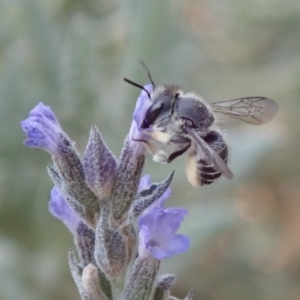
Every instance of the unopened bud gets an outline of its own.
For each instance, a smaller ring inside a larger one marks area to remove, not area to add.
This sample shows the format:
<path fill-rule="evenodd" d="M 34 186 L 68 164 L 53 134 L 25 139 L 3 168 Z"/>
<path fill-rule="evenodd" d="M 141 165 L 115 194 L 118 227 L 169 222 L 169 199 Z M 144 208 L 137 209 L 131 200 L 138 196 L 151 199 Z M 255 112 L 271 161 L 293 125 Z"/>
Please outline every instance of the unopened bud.
<path fill-rule="evenodd" d="M 82 276 L 82 286 L 87 295 L 89 300 L 106 300 L 108 299 L 104 293 L 102 291 L 99 284 L 99 278 L 98 274 L 97 269 L 93 264 L 89 264 L 83 269 Z"/>
<path fill-rule="evenodd" d="M 137 189 L 144 164 L 145 160 L 145 156 L 143 152 L 137 151 L 132 147 L 132 142 L 129 137 L 127 137 L 121 154 L 118 167 L 116 173 L 115 181 L 111 197 L 113 206 L 112 207 L 112 212 L 113 216 L 116 220 L 120 219 L 123 215 L 129 208 L 131 204 L 136 198 Z"/>
<path fill-rule="evenodd" d="M 171 287 L 175 284 L 176 280 L 176 276 L 173 274 L 167 274 L 159 276 L 156 288 L 155 289 L 153 297 L 153 300 L 169 300 L 170 295 L 170 291 Z"/>
<path fill-rule="evenodd" d="M 52 156 L 54 164 L 54 169 L 61 179 L 61 192 L 65 198 L 77 203 L 77 205 L 73 203 L 71 208 L 82 206 L 84 211 L 84 219 L 88 225 L 95 229 L 97 223 L 99 207 L 98 200 L 94 193 L 90 189 L 87 185 L 85 181 L 85 177 L 83 167 L 81 163 L 80 159 L 75 148 L 72 148 L 72 151 L 64 155 L 56 156 Z M 49 175 L 53 175 L 52 171 Z"/>
<path fill-rule="evenodd" d="M 124 270 L 129 260 L 127 241 L 126 237 L 121 234 L 118 230 L 110 227 L 109 220 L 109 211 L 108 206 L 104 205 L 101 208 L 100 218 L 96 229 L 95 252 L 94 254 L 95 260 L 98 266 L 105 274 L 109 278 L 114 278 L 119 277 L 123 275 L 125 270 Z"/>
<path fill-rule="evenodd" d="M 152 293 L 153 287 L 158 271 L 160 263 L 158 260 L 151 258 L 153 257 L 148 256 L 148 257 L 138 258 L 136 259 L 131 272 L 130 277 L 124 292 L 122 300 L 149 300 Z"/>
<path fill-rule="evenodd" d="M 106 145 L 100 133 L 95 125 L 92 125 L 90 133 L 90 137 L 84 154 L 84 169 L 87 183 L 100 200 L 109 198 L 113 187 L 114 181 L 117 165 L 117 160 L 115 157 Z"/>

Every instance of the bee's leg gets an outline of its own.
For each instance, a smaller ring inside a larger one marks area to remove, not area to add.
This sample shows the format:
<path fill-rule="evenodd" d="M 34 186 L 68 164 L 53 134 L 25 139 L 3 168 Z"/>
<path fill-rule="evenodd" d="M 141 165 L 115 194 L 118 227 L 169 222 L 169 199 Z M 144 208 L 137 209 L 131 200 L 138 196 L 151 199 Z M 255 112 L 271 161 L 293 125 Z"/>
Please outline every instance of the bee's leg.
<path fill-rule="evenodd" d="M 202 167 L 197 157 L 197 155 L 194 149 L 192 149 L 188 152 L 186 166 L 186 171 L 187 177 L 189 181 L 193 186 L 198 187 L 202 185 L 203 184 L 202 180 L 201 171 L 201 167 Z"/>
<path fill-rule="evenodd" d="M 147 149 L 153 156 L 153 160 L 157 162 L 163 162 L 163 161 L 167 156 L 168 155 L 155 144 L 156 143 L 147 142 L 146 145 Z M 161 157 L 161 161 L 154 159 L 157 157 Z"/>
<path fill-rule="evenodd" d="M 155 142 L 147 141 L 140 141 L 143 142 L 145 144 L 148 151 L 153 157 L 153 160 L 156 162 L 163 163 L 167 163 L 167 154 L 161 149 L 157 146 Z"/>
<path fill-rule="evenodd" d="M 167 157 L 167 155 L 163 150 L 159 149 L 157 145 L 153 142 L 141 139 L 136 139 L 132 138 L 132 140 L 139 142 L 140 142 L 144 143 L 149 153 L 153 155 L 153 160 L 157 162 L 164 163 L 166 163 Z"/>
<path fill-rule="evenodd" d="M 168 156 L 167 155 L 163 150 L 159 149 L 156 145 L 152 145 L 152 149 L 150 151 L 148 143 L 147 144 L 148 148 L 151 153 L 154 154 L 153 159 L 155 162 L 164 163 L 169 163 L 173 161 L 176 158 L 186 152 L 191 145 L 191 140 L 187 137 L 179 135 L 175 135 L 170 138 L 168 144 L 174 144 L 178 145 L 178 150 L 175 151 Z"/>
<path fill-rule="evenodd" d="M 142 139 L 137 139 L 132 137 L 133 142 L 134 141 L 141 142 L 147 144 L 147 141 Z"/>
<path fill-rule="evenodd" d="M 172 144 L 180 144 L 179 149 L 170 154 L 168 158 L 167 156 L 165 162 L 168 163 L 172 162 L 173 160 L 187 151 L 191 144 L 191 140 L 188 138 L 184 136 L 179 135 L 176 135 L 172 136 L 169 143 Z"/>
<path fill-rule="evenodd" d="M 167 155 L 163 150 L 159 149 L 153 156 L 153 161 L 164 164 L 168 163 L 168 157 Z"/>
<path fill-rule="evenodd" d="M 167 163 L 170 163 L 171 162 L 176 158 L 181 155 L 185 152 L 187 151 L 190 146 L 190 144 L 188 144 L 183 148 L 181 148 L 181 149 L 174 152 L 170 154 L 168 158 L 167 159 Z"/>

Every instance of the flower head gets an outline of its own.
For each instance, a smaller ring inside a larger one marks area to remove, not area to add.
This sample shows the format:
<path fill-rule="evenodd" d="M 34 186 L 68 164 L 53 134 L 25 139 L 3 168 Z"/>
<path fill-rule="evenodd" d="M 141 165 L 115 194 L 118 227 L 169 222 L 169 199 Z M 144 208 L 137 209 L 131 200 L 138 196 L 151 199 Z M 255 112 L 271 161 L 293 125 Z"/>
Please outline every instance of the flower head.
<path fill-rule="evenodd" d="M 27 140 L 23 143 L 27 146 L 31 147 L 42 148 L 47 151 L 54 155 L 62 154 L 68 150 L 69 146 L 66 139 L 62 139 L 65 135 L 62 130 L 58 121 L 55 116 L 50 107 L 46 106 L 42 103 L 40 103 L 34 107 L 29 114 L 29 117 L 21 122 L 22 131 L 23 130 L 27 136 Z"/>
<path fill-rule="evenodd" d="M 184 217 L 187 213 L 186 210 L 179 208 L 163 208 L 162 206 L 166 199 L 163 194 L 149 209 L 147 209 L 139 220 L 139 252 L 141 256 L 145 255 L 146 257 L 150 252 L 153 257 L 159 260 L 185 251 L 189 248 L 190 242 L 186 236 L 176 234 Z"/>
<path fill-rule="evenodd" d="M 66 225 L 73 235 L 75 235 L 76 231 L 78 225 L 81 220 L 78 216 L 70 206 L 62 195 L 58 188 L 54 186 L 51 191 L 51 197 L 48 204 L 49 204 L 49 210 L 52 215 L 59 219 Z"/>

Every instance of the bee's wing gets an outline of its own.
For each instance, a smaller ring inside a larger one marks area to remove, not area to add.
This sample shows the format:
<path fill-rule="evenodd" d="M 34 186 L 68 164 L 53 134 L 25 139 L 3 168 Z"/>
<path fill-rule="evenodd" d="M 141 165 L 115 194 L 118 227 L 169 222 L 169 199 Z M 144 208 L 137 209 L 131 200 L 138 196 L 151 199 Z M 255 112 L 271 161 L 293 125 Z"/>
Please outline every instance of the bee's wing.
<path fill-rule="evenodd" d="M 257 96 L 253 97 L 248 97 L 225 101 L 213 103 L 209 104 L 212 106 L 214 112 L 221 113 L 234 118 L 237 118 L 243 121 L 256 125 L 260 125 L 268 122 L 274 117 L 278 110 L 278 105 L 272 100 L 268 98 Z"/>
<path fill-rule="evenodd" d="M 219 155 L 219 154 L 209 147 L 207 144 L 193 129 L 189 128 L 184 128 L 187 132 L 194 140 L 200 147 L 203 152 L 210 163 L 219 171 L 226 177 L 230 179 L 233 178 L 233 174 L 229 168 L 223 160 Z"/>

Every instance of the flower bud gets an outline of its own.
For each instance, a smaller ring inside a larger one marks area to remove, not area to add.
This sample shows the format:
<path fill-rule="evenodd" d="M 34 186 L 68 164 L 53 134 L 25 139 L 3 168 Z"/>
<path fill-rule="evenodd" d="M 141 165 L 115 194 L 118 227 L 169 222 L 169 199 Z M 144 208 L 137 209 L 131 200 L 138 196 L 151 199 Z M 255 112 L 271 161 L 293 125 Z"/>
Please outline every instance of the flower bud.
<path fill-rule="evenodd" d="M 159 276 L 156 288 L 155 289 L 153 297 L 153 300 L 169 300 L 170 292 L 171 287 L 175 284 L 176 280 L 176 276 L 173 274 L 167 274 Z"/>
<path fill-rule="evenodd" d="M 100 217 L 96 229 L 95 250 L 94 254 L 95 260 L 98 266 L 105 274 L 108 278 L 112 278 L 123 277 L 125 269 L 129 260 L 129 255 L 128 250 L 127 241 L 126 237 L 121 234 L 118 230 L 110 227 L 109 220 L 109 211 L 108 206 L 104 205 L 101 208 Z"/>
<path fill-rule="evenodd" d="M 138 257 L 135 261 L 130 274 L 129 280 L 126 286 L 123 296 L 122 300 L 146 300 L 151 299 L 150 297 L 152 293 L 153 287 L 159 269 L 160 261 L 150 257 L 141 257 L 143 258 Z"/>
<path fill-rule="evenodd" d="M 94 124 L 91 128 L 89 141 L 86 148 L 84 155 L 84 169 L 88 186 L 90 187 L 100 200 L 103 199 L 107 199 L 110 197 L 114 182 L 115 175 L 117 166 L 117 160 L 110 150 L 109 150 L 104 141 L 100 133 Z"/>

